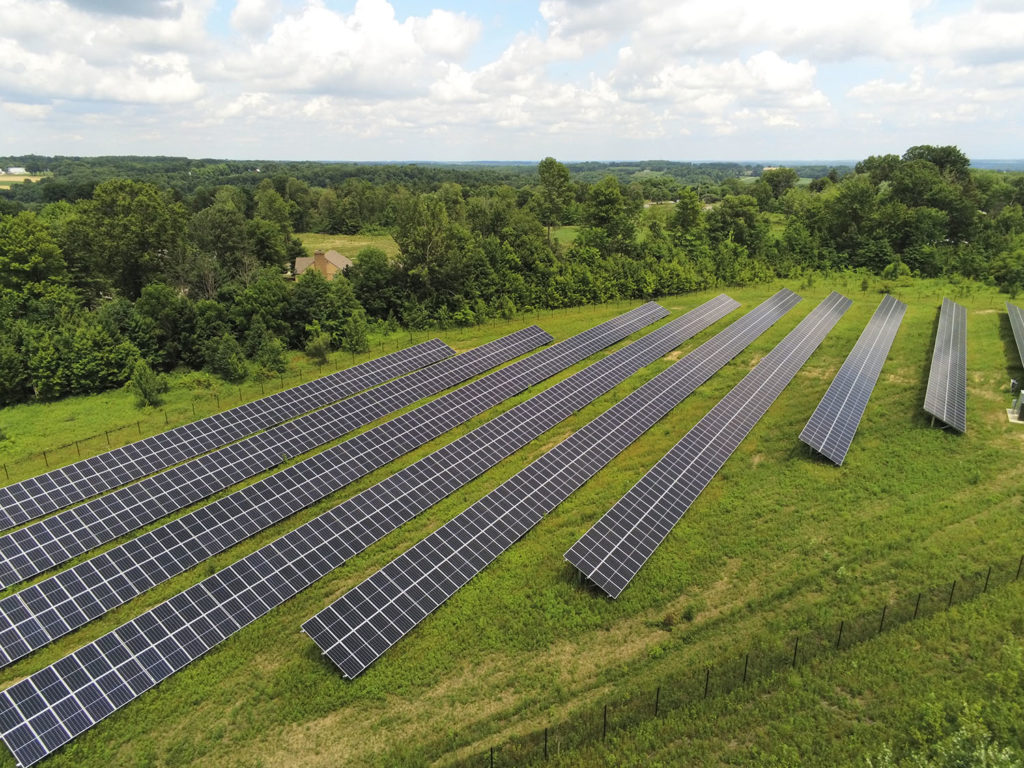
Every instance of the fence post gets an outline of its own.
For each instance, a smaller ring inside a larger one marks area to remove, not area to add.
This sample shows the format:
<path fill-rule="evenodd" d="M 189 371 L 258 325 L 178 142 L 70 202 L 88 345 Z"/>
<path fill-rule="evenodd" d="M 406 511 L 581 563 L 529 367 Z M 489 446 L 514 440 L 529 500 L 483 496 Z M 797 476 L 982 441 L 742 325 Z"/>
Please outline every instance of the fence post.
<path fill-rule="evenodd" d="M 845 620 L 841 620 L 836 643 L 836 650 L 840 649 L 841 640 L 843 632 Z"/>
<path fill-rule="evenodd" d="M 792 663 L 792 667 L 795 668 L 797 659 L 798 648 L 799 642 L 799 637 L 796 637 L 794 645 L 794 649 Z"/>
<path fill-rule="evenodd" d="M 947 606 L 948 610 L 951 606 L 953 601 L 954 591 L 955 593 L 956 580 L 953 580 L 951 589 Z"/>
<path fill-rule="evenodd" d="M 883 630 L 885 617 L 886 613 L 887 605 L 883 605 L 879 627 L 879 635 Z"/>
<path fill-rule="evenodd" d="M 743 670 L 742 683 L 745 684 L 747 680 L 748 667 L 749 663 L 749 653 L 747 653 L 745 657 L 744 669 Z"/>
<path fill-rule="evenodd" d="M 707 698 L 709 688 L 710 672 L 710 666 L 706 670 L 705 682 L 704 691 L 704 698 Z"/>
<path fill-rule="evenodd" d="M 659 712 L 660 698 L 660 686 L 658 686 L 656 690 L 656 694 L 654 710 L 654 717 L 657 717 Z"/>
<path fill-rule="evenodd" d="M 110 435 L 109 431 L 105 431 L 106 439 L 109 448 L 111 446 Z"/>
<path fill-rule="evenodd" d="M 912 620 L 916 620 L 917 617 L 922 596 L 922 593 L 919 592 L 915 605 L 914 613 L 912 619 Z"/>
<path fill-rule="evenodd" d="M 544 732 L 544 760 L 547 761 L 548 759 L 548 729 L 549 728 L 545 727 Z"/>
<path fill-rule="evenodd" d="M 989 566 L 987 572 L 985 581 L 982 592 L 987 592 L 987 589 L 989 582 L 992 570 L 992 566 Z"/>
<path fill-rule="evenodd" d="M 140 437 L 142 433 L 141 428 L 141 424 L 140 420 L 137 420 L 137 430 Z"/>
<path fill-rule="evenodd" d="M 602 741 L 605 741 L 607 730 L 607 721 L 608 705 L 605 703 L 603 711 L 603 718 Z"/>
<path fill-rule="evenodd" d="M 4 469 L 6 479 L 9 483 L 10 479 L 8 468 L 6 463 L 4 463 Z"/>
<path fill-rule="evenodd" d="M 169 425 L 169 420 L 168 415 L 166 409 L 163 409 L 163 413 L 165 417 L 165 425 Z"/>
<path fill-rule="evenodd" d="M 494 749 L 493 745 L 490 749 L 490 768 L 493 768 L 494 764 Z"/>
<path fill-rule="evenodd" d="M 78 440 L 75 440 L 75 444 L 78 457 L 79 458 L 81 458 L 81 454 L 80 445 Z"/>
<path fill-rule="evenodd" d="M 45 451 L 44 449 L 42 453 L 44 460 L 44 462 L 47 468 L 48 469 L 49 469 L 48 458 L 46 449 Z"/>
<path fill-rule="evenodd" d="M 194 418 L 196 416 L 195 405 L 195 401 L 194 398 L 191 402 L 192 412 Z"/>

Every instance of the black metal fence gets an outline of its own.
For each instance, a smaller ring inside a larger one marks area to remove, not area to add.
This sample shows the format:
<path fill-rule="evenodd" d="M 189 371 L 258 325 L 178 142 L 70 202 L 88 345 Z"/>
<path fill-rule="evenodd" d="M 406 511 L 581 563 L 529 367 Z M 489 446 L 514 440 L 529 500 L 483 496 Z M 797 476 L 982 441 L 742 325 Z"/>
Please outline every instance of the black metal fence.
<path fill-rule="evenodd" d="M 601 742 L 616 730 L 630 727 L 709 697 L 726 693 L 755 681 L 859 644 L 897 626 L 931 616 L 1021 578 L 1024 561 L 1023 557 L 1000 562 L 942 584 L 907 594 L 876 609 L 853 615 L 834 624 L 806 630 L 721 657 L 713 666 L 696 668 L 663 680 L 651 689 L 622 694 L 599 704 L 579 710 L 571 718 L 455 761 L 452 765 L 468 768 L 527 765 L 542 762 L 558 752 Z"/>

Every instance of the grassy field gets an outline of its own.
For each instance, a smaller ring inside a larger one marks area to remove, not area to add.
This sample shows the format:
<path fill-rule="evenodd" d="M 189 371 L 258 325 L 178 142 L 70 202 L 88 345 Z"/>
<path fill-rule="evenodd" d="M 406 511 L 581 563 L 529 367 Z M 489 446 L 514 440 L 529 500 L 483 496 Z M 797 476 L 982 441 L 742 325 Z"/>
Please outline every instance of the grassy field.
<path fill-rule="evenodd" d="M 780 288 L 783 283 L 725 291 L 744 304 L 738 311 L 357 557 L 81 737 L 50 760 L 51 766 L 377 766 L 450 764 L 518 735 L 571 718 L 576 711 L 715 663 L 722 655 L 876 607 L 894 595 L 1021 554 L 1019 461 L 1024 428 L 1006 422 L 1009 377 L 1022 375 L 1000 295 L 981 287 L 958 299 L 968 307 L 968 435 L 960 436 L 931 426 L 921 410 L 939 304 L 956 289 L 938 281 L 918 281 L 899 290 L 909 309 L 843 468 L 810 456 L 796 437 L 882 297 L 874 286 L 862 292 L 860 276 L 818 280 L 812 288 L 790 284 L 805 300 L 355 681 L 345 681 L 298 629 L 303 621 L 686 352 Z M 907 745 L 905 728 L 935 700 L 941 708 L 965 700 L 998 700 L 1004 688 L 992 675 L 1021 667 L 994 659 L 1021 652 L 1020 588 L 1011 586 L 942 617 L 908 626 L 838 657 L 795 672 L 770 691 L 755 688 L 713 700 L 664 724 L 618 735 L 610 748 L 563 755 L 561 765 L 859 764 L 890 742 Z M 578 585 L 561 554 L 833 288 L 851 297 L 855 303 L 625 592 L 614 602 Z M 2 686 L 44 666 L 455 437 L 461 429 L 350 486 L 327 501 L 222 554 L 3 671 Z M 633 306 L 622 304 L 555 312 L 439 335 L 461 349 L 535 321 L 559 340 Z M 52 406 L 23 406 L 18 434 L 54 421 Z M 661 299 L 674 317 L 712 296 L 708 293 Z M 95 425 L 102 421 L 102 396 L 78 403 Z M 943 681 L 951 663 L 965 679 L 962 686 Z M 958 615 L 983 615 L 973 635 Z M 14 765 L 5 751 L 0 765 Z"/>
<path fill-rule="evenodd" d="M 311 256 L 315 250 L 326 250 L 333 249 L 352 260 L 358 252 L 364 248 L 371 246 L 379 248 L 392 257 L 398 256 L 399 252 L 398 245 L 390 235 L 335 235 L 312 233 L 299 233 L 295 235 L 300 239 Z"/>
<path fill-rule="evenodd" d="M 25 181 L 37 182 L 44 177 L 36 175 L 13 175 L 0 173 L 0 188 L 9 189 L 12 185 L 22 183 Z"/>

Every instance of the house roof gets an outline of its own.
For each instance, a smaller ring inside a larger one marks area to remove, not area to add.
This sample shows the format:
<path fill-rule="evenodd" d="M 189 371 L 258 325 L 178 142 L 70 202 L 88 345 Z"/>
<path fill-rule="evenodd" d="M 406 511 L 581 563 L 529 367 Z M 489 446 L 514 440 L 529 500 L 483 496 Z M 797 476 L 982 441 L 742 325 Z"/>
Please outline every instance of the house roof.
<path fill-rule="evenodd" d="M 332 249 L 325 252 L 317 251 L 314 256 L 296 258 L 295 263 L 295 275 L 297 276 L 302 274 L 311 266 L 315 263 L 317 256 L 321 256 L 325 261 L 333 265 L 339 270 L 343 270 L 352 264 L 351 260 Z"/>

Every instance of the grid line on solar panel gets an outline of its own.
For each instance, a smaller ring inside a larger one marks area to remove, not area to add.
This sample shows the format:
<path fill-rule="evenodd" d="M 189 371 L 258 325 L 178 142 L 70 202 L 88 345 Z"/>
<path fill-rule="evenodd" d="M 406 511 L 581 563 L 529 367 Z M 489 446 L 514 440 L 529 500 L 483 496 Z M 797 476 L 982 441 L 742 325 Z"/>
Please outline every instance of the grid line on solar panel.
<path fill-rule="evenodd" d="M 6 529 L 137 479 L 337 400 L 453 355 L 454 351 L 438 339 L 425 342 L 185 425 L 0 489 L 0 530 Z"/>
<path fill-rule="evenodd" d="M 800 440 L 839 466 L 843 463 L 906 310 L 906 305 L 887 294 L 881 302 L 820 402 L 800 434 Z"/>
<path fill-rule="evenodd" d="M 793 307 L 801 299 L 790 291 L 783 290 L 626 397 L 532 463 L 303 624 L 304 630 L 347 677 L 355 677 L 416 625 L 609 462 Z"/>
<path fill-rule="evenodd" d="M 1012 330 L 1016 344 L 1021 364 L 1024 367 L 1024 312 L 1016 305 L 1007 302 L 1006 306 Z"/>
<path fill-rule="evenodd" d="M 566 560 L 612 598 L 616 598 L 629 583 L 820 344 L 853 302 L 834 291 L 792 331 L 738 384 L 673 447 L 565 553 Z"/>
<path fill-rule="evenodd" d="M 437 393 L 464 379 L 464 360 L 456 356 L 263 432 L 0 537 L 0 589 L 20 582 L 149 523 L 280 464 L 283 457 L 294 458 L 351 431 Z M 529 336 L 547 342 L 551 337 L 535 326 L 504 340 L 509 345 Z"/>
<path fill-rule="evenodd" d="M 114 706 L 89 707 L 105 689 L 102 681 L 115 664 L 96 665 L 110 651 L 118 652 L 122 667 L 135 662 L 124 656 L 116 641 L 134 639 L 133 656 L 142 661 L 153 685 L 341 563 L 347 551 L 357 551 L 384 533 L 379 528 L 364 526 L 357 518 L 382 512 L 381 498 L 393 517 L 409 517 L 462 485 L 562 419 L 735 308 L 733 300 L 719 296 L 539 394 L 339 506 L 235 563 L 49 668 L 63 682 L 63 698 L 50 697 L 48 711 L 60 712 L 64 726 L 59 739 L 41 740 L 30 716 L 26 722 L 11 727 L 8 715 L 16 710 L 24 717 L 22 691 L 13 691 L 0 701 L 16 708 L 0 709 L 4 738 L 13 751 L 24 751 L 26 759 L 38 759 L 115 710 Z M 25 690 L 39 691 L 38 680 L 54 677 L 39 672 Z M 122 706 L 143 691 L 124 692 L 116 707 Z M 24 741 L 23 734 L 32 733 L 35 740 Z M 210 633 L 210 626 L 217 626 L 219 634 Z"/>
<path fill-rule="evenodd" d="M 966 309 L 962 306 L 944 297 L 941 308 L 923 410 L 962 433 L 966 432 Z"/>
<path fill-rule="evenodd" d="M 668 314 L 656 304 L 647 304 L 497 371 L 269 477 L 17 593 L 0 601 L 0 662 L 6 664 L 67 633 L 151 587 L 298 511 L 363 475 L 561 370 Z M 514 357 L 526 350 L 520 349 L 509 356 Z"/>

